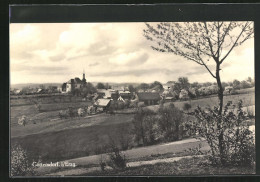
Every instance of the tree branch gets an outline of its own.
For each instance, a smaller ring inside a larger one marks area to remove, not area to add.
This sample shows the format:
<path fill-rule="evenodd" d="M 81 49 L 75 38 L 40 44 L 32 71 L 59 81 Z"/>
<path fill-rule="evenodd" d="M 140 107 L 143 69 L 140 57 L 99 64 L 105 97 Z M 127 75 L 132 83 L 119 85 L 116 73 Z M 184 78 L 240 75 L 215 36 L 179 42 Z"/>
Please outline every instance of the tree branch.
<path fill-rule="evenodd" d="M 211 71 L 208 67 L 200 56 L 199 51 L 197 48 L 197 54 L 199 58 L 202 63 L 199 65 L 202 65 L 206 68 L 213 78 L 217 78 L 216 77 Z"/>
<path fill-rule="evenodd" d="M 215 61 L 216 63 L 217 61 L 216 60 L 215 53 L 214 53 L 212 44 L 209 38 L 210 37 L 206 37 L 207 40 L 209 44 L 210 49 L 212 56 Z M 209 31 L 208 31 L 206 22 L 204 22 L 204 27 L 206 31 L 207 35 L 209 35 Z"/>
<path fill-rule="evenodd" d="M 246 24 L 243 28 L 236 40 L 233 44 L 232 46 L 226 55 L 221 59 L 220 64 L 222 63 L 231 52 L 236 45 L 239 39 L 245 30 L 246 28 L 249 24 L 247 22 Z"/>

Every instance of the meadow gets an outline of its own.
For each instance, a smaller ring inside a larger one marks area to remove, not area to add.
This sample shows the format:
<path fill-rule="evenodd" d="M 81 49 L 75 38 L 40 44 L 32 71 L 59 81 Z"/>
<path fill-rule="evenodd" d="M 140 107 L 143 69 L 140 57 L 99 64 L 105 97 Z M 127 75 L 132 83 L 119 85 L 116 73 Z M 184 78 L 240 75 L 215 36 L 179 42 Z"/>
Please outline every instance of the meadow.
<path fill-rule="evenodd" d="M 127 131 L 131 129 L 131 123 L 126 121 L 122 117 L 121 123 L 113 124 L 93 125 L 88 127 L 74 128 L 64 130 L 47 132 L 11 138 L 11 145 L 20 144 L 28 153 L 30 159 L 38 160 L 39 156 L 41 156 L 41 159 L 46 162 L 55 162 L 63 160 L 97 154 L 105 152 L 103 147 L 109 142 L 109 138 L 115 139 L 122 138 L 122 131 Z M 109 123 L 109 120 L 104 121 Z M 130 115 L 124 115 L 128 117 Z"/>
<path fill-rule="evenodd" d="M 71 118 L 61 120 L 58 116 L 59 110 L 66 109 L 70 106 L 75 107 L 83 107 L 91 102 L 82 102 L 47 103 L 41 105 L 46 110 L 42 112 L 38 112 L 34 105 L 29 105 L 11 106 L 10 116 L 11 140 L 11 145 L 20 144 L 23 148 L 27 150 L 29 158 L 37 160 L 40 155 L 43 161 L 52 162 L 74 158 L 84 156 L 92 155 L 104 152 L 105 145 L 109 143 L 109 138 L 117 140 L 122 139 L 132 130 L 132 119 L 134 114 L 118 114 L 112 115 L 103 113 L 91 116 Z M 217 105 L 217 97 L 211 97 L 209 98 L 205 98 L 186 101 L 179 101 L 173 102 L 176 107 L 183 108 L 184 103 L 190 103 L 193 110 L 198 104 L 202 107 L 211 107 Z M 235 104 L 241 99 L 246 107 L 255 105 L 255 100 L 254 93 L 224 96 L 224 104 L 231 100 Z M 22 115 L 27 115 L 30 119 L 29 123 L 25 126 L 21 126 L 17 124 L 18 117 Z M 146 108 L 155 109 L 160 106 L 157 105 L 153 106 L 149 106 Z M 129 141 L 134 147 L 133 138 L 129 138 Z"/>
<path fill-rule="evenodd" d="M 202 98 L 189 100 L 183 101 L 177 101 L 173 102 L 174 106 L 179 108 L 182 109 L 183 109 L 184 104 L 187 103 L 191 105 L 191 109 L 189 110 L 192 110 L 199 106 L 202 108 L 206 108 L 208 107 L 213 108 L 214 106 L 218 106 L 218 97 L 216 96 L 211 96 L 213 97 Z M 253 92 L 246 92 L 248 93 L 234 95 L 230 95 L 224 96 L 224 101 L 223 99 L 224 106 L 227 102 L 232 101 L 232 104 L 237 105 L 240 99 L 243 103 L 243 107 L 246 107 L 255 105 L 255 96 Z M 153 105 L 155 106 L 148 106 L 148 108 L 153 110 L 155 111 L 160 107 L 157 105 Z M 167 103 L 165 103 L 165 105 L 169 105 L 171 103 L 169 102 Z"/>

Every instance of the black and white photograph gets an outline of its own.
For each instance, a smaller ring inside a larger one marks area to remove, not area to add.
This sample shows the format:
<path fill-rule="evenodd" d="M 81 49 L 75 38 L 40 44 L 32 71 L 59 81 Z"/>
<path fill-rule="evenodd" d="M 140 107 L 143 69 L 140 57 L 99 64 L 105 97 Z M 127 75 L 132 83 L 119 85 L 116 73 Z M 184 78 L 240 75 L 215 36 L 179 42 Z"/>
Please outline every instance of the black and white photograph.
<path fill-rule="evenodd" d="M 129 22 L 81 22 L 59 23 L 9 23 L 10 49 L 10 177 L 123 176 L 157 176 L 246 175 L 256 174 L 255 125 L 255 72 L 254 21 L 242 21 Z"/>

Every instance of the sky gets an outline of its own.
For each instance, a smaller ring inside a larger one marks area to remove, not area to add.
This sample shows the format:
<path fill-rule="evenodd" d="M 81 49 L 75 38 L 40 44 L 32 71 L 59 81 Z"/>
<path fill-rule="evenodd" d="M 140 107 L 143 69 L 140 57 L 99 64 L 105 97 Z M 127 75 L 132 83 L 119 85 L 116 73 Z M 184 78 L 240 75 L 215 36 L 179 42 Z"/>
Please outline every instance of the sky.
<path fill-rule="evenodd" d="M 180 77 L 187 76 L 190 82 L 214 82 L 215 80 L 208 72 L 205 68 L 193 62 L 171 53 L 163 53 L 155 51 L 151 49 L 151 42 L 147 40 L 143 35 L 143 29 L 146 28 L 145 23 L 34 23 L 30 24 L 20 23 L 12 23 L 10 26 L 10 78 L 11 84 L 26 83 L 62 83 L 76 77 L 82 78 L 82 72 L 85 71 L 87 81 L 92 82 L 102 82 L 135 83 L 159 81 L 165 83 L 168 81 L 175 81 Z M 222 81 L 244 80 L 249 76 L 254 78 L 254 39 L 250 39 L 240 46 L 235 48 L 222 65 L 221 75 Z"/>

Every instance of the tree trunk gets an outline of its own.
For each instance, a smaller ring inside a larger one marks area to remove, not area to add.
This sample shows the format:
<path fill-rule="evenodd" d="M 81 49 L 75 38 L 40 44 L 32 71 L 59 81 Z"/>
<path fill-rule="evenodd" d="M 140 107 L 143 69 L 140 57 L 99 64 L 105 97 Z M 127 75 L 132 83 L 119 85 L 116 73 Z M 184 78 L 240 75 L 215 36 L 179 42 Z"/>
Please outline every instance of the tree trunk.
<path fill-rule="evenodd" d="M 144 133 L 143 123 L 142 119 L 144 118 L 141 118 L 141 135 L 143 143 L 143 147 L 144 146 L 146 145 Z"/>
<path fill-rule="evenodd" d="M 218 115 L 220 115 L 222 114 L 223 104 L 223 89 L 221 81 L 219 72 L 220 70 L 220 66 L 221 65 L 217 64 L 216 73 L 216 77 L 218 88 L 218 96 L 219 106 Z M 224 135 L 221 124 L 222 121 L 220 119 L 217 124 L 218 130 L 220 133 L 218 137 L 219 145 L 220 159 L 222 164 L 224 164 L 225 161 L 224 156 Z"/>

